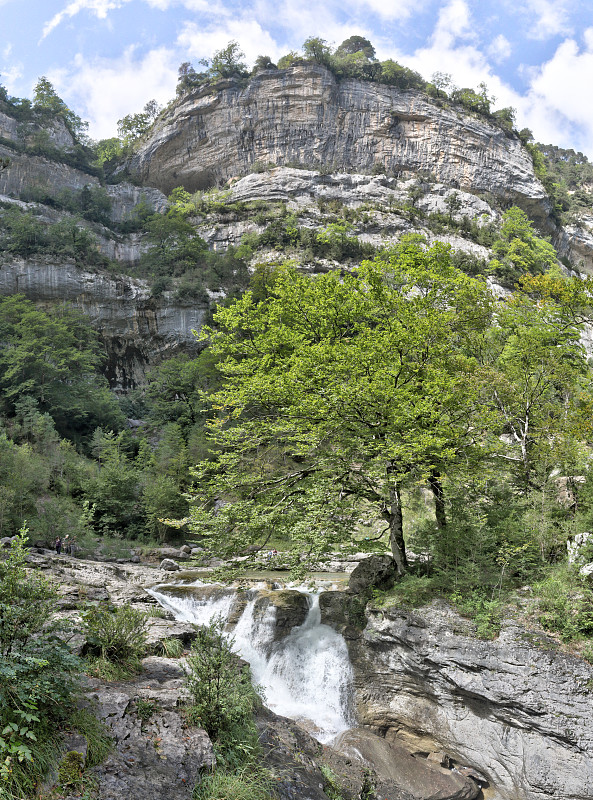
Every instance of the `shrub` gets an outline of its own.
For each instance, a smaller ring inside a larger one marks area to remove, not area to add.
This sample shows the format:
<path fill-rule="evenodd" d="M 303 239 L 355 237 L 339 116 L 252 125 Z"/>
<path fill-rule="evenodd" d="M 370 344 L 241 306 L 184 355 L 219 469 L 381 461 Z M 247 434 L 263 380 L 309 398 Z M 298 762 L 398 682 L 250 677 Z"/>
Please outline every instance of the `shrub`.
<path fill-rule="evenodd" d="M 80 663 L 57 634 L 57 625 L 48 623 L 58 593 L 44 577 L 29 572 L 26 568 L 26 551 L 27 529 L 23 527 L 0 566 L 0 796 L 4 800 L 29 796 L 55 756 L 57 743 L 55 731 L 70 709 L 74 685 L 70 677 Z"/>
<path fill-rule="evenodd" d="M 250 681 L 249 668 L 240 669 L 236 655 L 232 651 L 233 639 L 225 636 L 223 631 L 224 621 L 218 616 L 207 626 L 199 628 L 187 659 L 188 671 L 186 675 L 186 684 L 191 700 L 188 714 L 191 721 L 202 726 L 216 742 L 235 729 L 249 724 L 257 698 L 257 694 Z"/>
<path fill-rule="evenodd" d="M 144 655 L 146 648 L 146 623 L 148 616 L 145 612 L 127 606 L 115 609 L 105 606 L 92 606 L 84 615 L 83 622 L 83 631 L 87 638 L 89 654 L 98 658 L 106 663 L 107 669 L 109 664 L 131 672 L 137 671 L 140 658 Z"/>

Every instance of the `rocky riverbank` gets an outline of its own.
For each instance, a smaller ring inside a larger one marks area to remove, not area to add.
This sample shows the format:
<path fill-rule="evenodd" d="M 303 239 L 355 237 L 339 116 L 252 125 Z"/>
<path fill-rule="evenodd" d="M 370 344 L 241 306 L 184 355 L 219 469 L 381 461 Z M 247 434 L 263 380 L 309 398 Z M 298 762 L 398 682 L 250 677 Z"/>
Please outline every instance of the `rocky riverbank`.
<path fill-rule="evenodd" d="M 257 717 L 265 761 L 275 776 L 279 800 L 323 800 L 332 796 L 327 775 L 336 774 L 344 799 L 461 800 L 482 797 L 488 800 L 523 800 L 542 799 L 584 800 L 593 796 L 593 743 L 589 722 L 593 708 L 593 668 L 583 661 L 558 652 L 551 641 L 508 620 L 496 641 L 477 640 L 472 625 L 443 603 L 412 611 L 392 607 L 370 610 L 354 621 L 346 592 L 324 592 L 321 596 L 322 619 L 346 636 L 354 673 L 354 698 L 360 727 L 346 732 L 330 747 L 319 743 L 298 725 L 263 708 Z M 108 683 L 94 678 L 85 679 L 85 703 L 106 723 L 115 744 L 106 761 L 93 770 L 97 780 L 97 800 L 112 800 L 126 796 L 148 800 L 180 800 L 191 797 L 192 786 L 213 763 L 213 749 L 205 732 L 187 725 L 183 715 L 183 658 L 165 658 L 165 640 L 179 639 L 187 649 L 196 633 L 191 624 L 174 620 L 145 589 L 170 580 L 170 574 L 154 563 L 103 563 L 32 551 L 30 566 L 45 570 L 60 587 L 59 615 L 76 623 L 83 607 L 96 603 L 126 604 L 155 614 L 149 619 L 148 652 L 141 674 L 128 681 Z M 274 641 L 283 639 L 304 619 L 305 609 L 297 592 L 266 589 L 257 600 L 260 617 L 271 604 L 278 607 Z M 240 595 L 236 613 L 228 615 L 231 624 L 238 619 L 246 601 Z M 84 640 L 79 635 L 71 641 L 76 650 L 84 650 Z M 214 587 L 204 587 L 204 591 L 215 597 Z M 68 749 L 85 746 L 65 743 Z"/>

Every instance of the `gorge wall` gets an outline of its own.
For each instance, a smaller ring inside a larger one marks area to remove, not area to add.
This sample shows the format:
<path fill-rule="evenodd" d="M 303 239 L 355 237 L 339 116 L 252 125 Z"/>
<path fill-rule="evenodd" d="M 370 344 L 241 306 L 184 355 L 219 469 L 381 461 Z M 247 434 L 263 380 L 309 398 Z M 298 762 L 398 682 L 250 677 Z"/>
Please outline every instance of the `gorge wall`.
<path fill-rule="evenodd" d="M 359 722 L 385 735 L 387 739 L 426 755 L 440 749 L 457 762 L 472 765 L 490 786 L 483 791 L 488 800 L 585 800 L 593 796 L 593 736 L 590 723 L 593 706 L 593 668 L 584 661 L 559 652 L 552 640 L 508 620 L 497 639 L 490 641 L 476 640 L 472 625 L 443 603 L 412 611 L 396 607 L 371 610 L 362 636 L 346 630 L 355 677 L 355 695 Z M 325 606 L 325 621 L 335 620 L 335 602 Z"/>

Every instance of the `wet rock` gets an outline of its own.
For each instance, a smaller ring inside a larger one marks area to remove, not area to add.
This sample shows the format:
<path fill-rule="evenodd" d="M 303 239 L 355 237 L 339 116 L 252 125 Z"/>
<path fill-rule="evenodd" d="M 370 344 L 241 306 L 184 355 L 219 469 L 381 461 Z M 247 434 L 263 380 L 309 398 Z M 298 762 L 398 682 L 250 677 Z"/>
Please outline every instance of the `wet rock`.
<path fill-rule="evenodd" d="M 359 563 L 350 576 L 348 587 L 349 591 L 357 594 L 361 594 L 371 588 L 388 589 L 392 587 L 396 579 L 396 567 L 394 559 L 389 555 L 384 555 L 374 554 Z"/>
<path fill-rule="evenodd" d="M 289 634 L 292 629 L 303 624 L 307 615 L 309 608 L 306 596 L 300 592 L 293 590 L 271 591 L 264 599 L 275 606 L 275 615 L 274 640 L 279 641 Z"/>
<path fill-rule="evenodd" d="M 385 733 L 388 740 L 414 751 L 447 751 L 455 765 L 473 769 L 496 790 L 498 800 L 546 800 L 561 797 L 565 800 L 582 800 L 593 791 L 593 730 L 591 726 L 593 667 L 581 660 L 556 651 L 554 642 L 544 636 L 521 629 L 511 620 L 506 621 L 497 640 L 485 641 L 472 637 L 473 625 L 444 604 L 437 603 L 414 611 L 393 607 L 367 611 L 368 623 L 362 638 L 348 642 L 355 676 L 356 703 L 360 724 Z"/>

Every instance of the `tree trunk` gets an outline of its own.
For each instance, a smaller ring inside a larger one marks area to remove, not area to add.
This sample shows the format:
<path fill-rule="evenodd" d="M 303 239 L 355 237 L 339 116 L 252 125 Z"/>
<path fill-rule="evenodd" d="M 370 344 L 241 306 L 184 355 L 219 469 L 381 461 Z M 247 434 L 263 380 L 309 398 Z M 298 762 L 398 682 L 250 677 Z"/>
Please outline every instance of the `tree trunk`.
<path fill-rule="evenodd" d="M 384 512 L 384 517 L 389 524 L 390 538 L 390 543 L 398 575 L 403 575 L 408 567 L 403 534 L 403 519 L 399 486 L 396 482 L 391 488 L 390 493 L 390 508 Z"/>
<path fill-rule="evenodd" d="M 442 484 L 440 480 L 440 473 L 436 470 L 432 470 L 428 482 L 434 498 L 435 506 L 435 516 L 438 530 L 443 530 L 447 524 L 444 495 Z"/>

